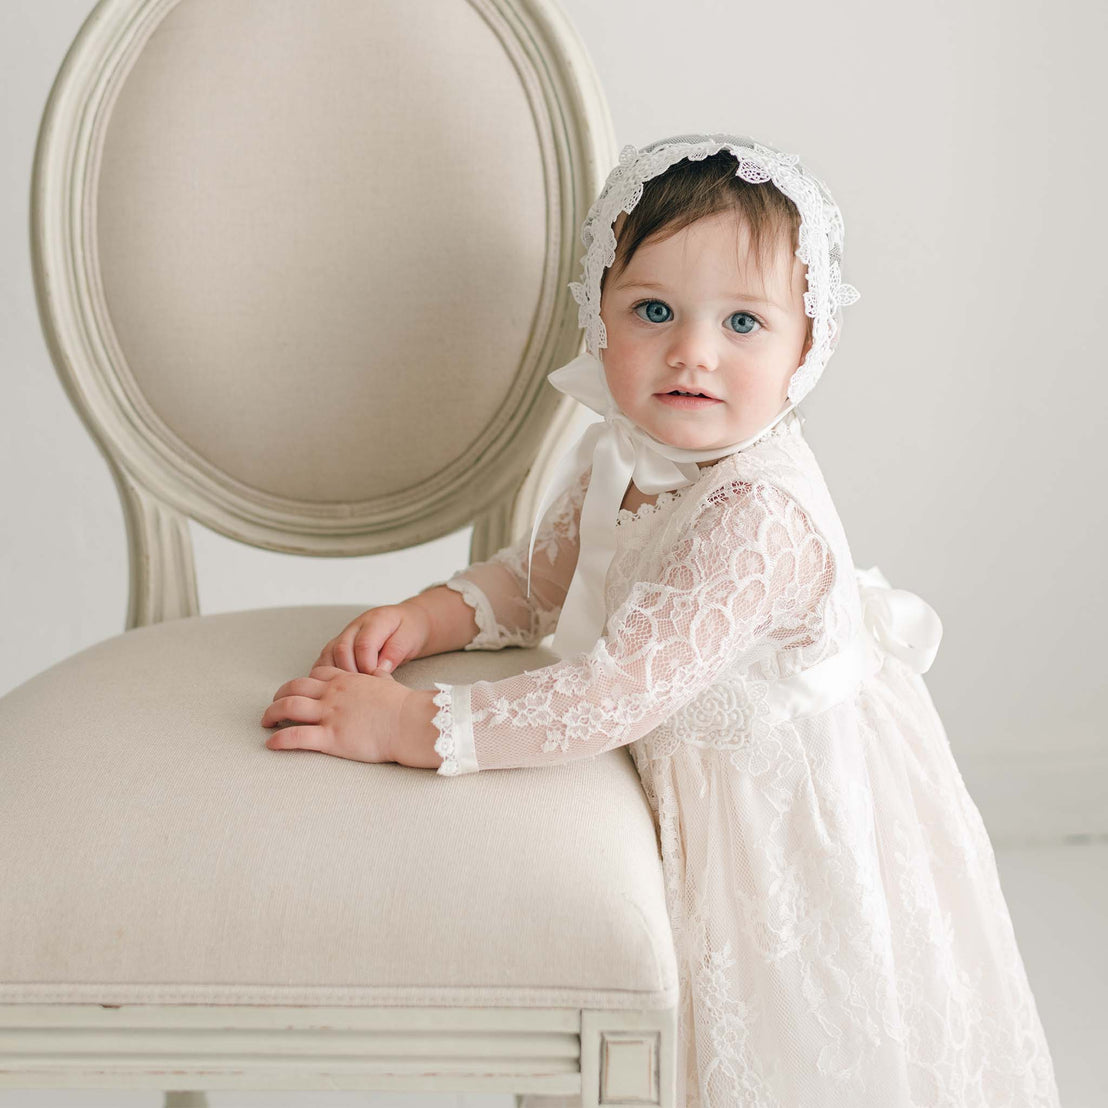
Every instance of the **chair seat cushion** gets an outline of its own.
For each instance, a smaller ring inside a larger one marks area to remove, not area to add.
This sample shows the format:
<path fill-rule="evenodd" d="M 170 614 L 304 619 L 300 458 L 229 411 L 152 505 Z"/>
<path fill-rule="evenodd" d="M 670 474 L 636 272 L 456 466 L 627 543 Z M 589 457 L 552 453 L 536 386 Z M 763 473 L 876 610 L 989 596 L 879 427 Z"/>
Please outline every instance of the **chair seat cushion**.
<path fill-rule="evenodd" d="M 345 605 L 256 610 L 182 619 L 128 631 L 64 660 L 0 698 L 0 1002 L 494 1005 L 668 1008 L 677 1002 L 677 974 L 652 816 L 626 749 L 553 767 L 488 771 L 454 778 L 396 764 L 365 764 L 307 750 L 270 751 L 260 717 L 281 683 L 308 672 L 322 645 L 362 609 Z M 543 648 L 454 653 L 410 662 L 395 675 L 411 688 L 501 678 L 557 660 Z"/>

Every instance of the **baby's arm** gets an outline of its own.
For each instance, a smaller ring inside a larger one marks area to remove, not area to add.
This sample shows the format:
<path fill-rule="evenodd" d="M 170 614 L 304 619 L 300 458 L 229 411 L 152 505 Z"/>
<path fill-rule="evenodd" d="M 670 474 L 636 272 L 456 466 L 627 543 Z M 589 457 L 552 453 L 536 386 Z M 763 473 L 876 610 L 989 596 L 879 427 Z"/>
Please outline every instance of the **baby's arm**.
<path fill-rule="evenodd" d="M 578 527 L 582 502 L 588 485 L 590 466 L 548 508 L 537 532 L 531 567 L 531 589 L 527 596 L 527 562 L 531 532 L 530 528 L 514 543 L 502 548 L 484 561 L 471 564 L 445 582 L 434 584 L 404 603 L 423 603 L 433 614 L 432 624 L 442 623 L 435 638 L 441 645 L 436 649 L 425 649 L 426 654 L 452 650 L 496 650 L 508 646 L 532 647 L 554 630 L 576 565 L 579 548 Z"/>
<path fill-rule="evenodd" d="M 400 603 L 372 608 L 359 615 L 322 648 L 315 664 L 364 673 L 390 672 L 412 659 L 464 649 L 499 649 L 508 645 L 533 646 L 554 628 L 578 558 L 578 521 L 591 466 L 547 508 L 536 535 L 530 598 L 527 594 L 527 557 L 530 540 L 530 530 L 514 544 L 500 549 L 485 562 L 475 563 L 452 577 L 448 582 L 434 584 Z"/>
<path fill-rule="evenodd" d="M 422 609 L 426 613 L 428 629 L 427 638 L 422 649 L 416 656 L 421 657 L 461 650 L 473 641 L 479 632 L 474 611 L 459 592 L 441 585 L 429 587 L 401 604 Z"/>
<path fill-rule="evenodd" d="M 433 747 L 443 760 L 436 771 L 446 776 L 484 769 L 542 765 L 589 757 L 642 738 L 710 685 L 725 667 L 753 662 L 759 651 L 775 652 L 783 646 L 811 641 L 811 628 L 834 576 L 829 548 L 797 504 L 775 485 L 736 482 L 710 498 L 668 555 L 656 580 L 637 582 L 609 623 L 609 633 L 589 651 L 553 665 L 497 681 L 457 685 L 437 684 L 435 725 L 441 734 Z"/>

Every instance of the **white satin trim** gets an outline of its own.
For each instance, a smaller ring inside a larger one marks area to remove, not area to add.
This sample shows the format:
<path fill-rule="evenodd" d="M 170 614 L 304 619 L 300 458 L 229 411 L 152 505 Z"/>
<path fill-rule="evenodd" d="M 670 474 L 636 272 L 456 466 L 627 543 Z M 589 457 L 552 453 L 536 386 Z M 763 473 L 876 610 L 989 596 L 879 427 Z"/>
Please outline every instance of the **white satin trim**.
<path fill-rule="evenodd" d="M 917 595 L 907 590 L 892 588 L 878 567 L 867 570 L 855 570 L 859 586 L 866 626 L 880 647 L 899 658 L 917 673 L 924 673 L 932 666 L 942 635 L 942 623 L 936 611 Z"/>
<path fill-rule="evenodd" d="M 936 655 L 942 634 L 941 621 L 934 609 L 917 595 L 906 590 L 892 588 L 878 567 L 867 570 L 855 569 L 862 607 L 863 623 L 853 641 L 837 654 L 794 676 L 771 683 L 765 696 L 768 720 L 775 723 L 817 714 L 853 695 L 857 688 L 881 669 L 887 654 L 895 655 L 915 672 L 922 674 L 929 669 Z"/>

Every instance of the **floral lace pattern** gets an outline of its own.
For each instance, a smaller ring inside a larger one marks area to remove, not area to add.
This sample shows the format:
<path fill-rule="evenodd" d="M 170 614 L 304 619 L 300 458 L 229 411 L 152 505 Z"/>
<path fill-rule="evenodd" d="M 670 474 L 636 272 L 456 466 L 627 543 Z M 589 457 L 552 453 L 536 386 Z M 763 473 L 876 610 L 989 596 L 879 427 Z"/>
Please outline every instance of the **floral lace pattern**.
<path fill-rule="evenodd" d="M 663 725 L 672 750 L 678 744 L 714 749 L 718 751 L 736 752 L 753 741 L 759 741 L 765 737 L 770 726 L 767 705 L 768 681 L 732 679 L 709 687 L 702 695 L 679 710 Z M 736 769 L 742 768 L 739 759 L 731 759 Z M 656 753 L 660 748 L 656 740 L 653 747 Z"/>
<path fill-rule="evenodd" d="M 722 673 L 749 665 L 757 654 L 774 652 L 792 635 L 800 646 L 813 643 L 812 627 L 832 576 L 820 537 L 806 527 L 804 513 L 775 486 L 731 480 L 702 499 L 693 499 L 682 538 L 649 576 L 635 581 L 607 623 L 607 632 L 590 651 L 553 665 L 494 682 L 478 681 L 467 687 L 477 763 L 481 769 L 535 764 L 594 755 L 643 737 L 719 680 Z M 804 594 L 812 599 L 816 611 L 800 613 L 779 601 L 779 591 L 800 574 L 808 574 Z M 818 551 L 797 559 L 793 532 L 808 531 L 795 539 L 802 551 L 814 545 Z"/>

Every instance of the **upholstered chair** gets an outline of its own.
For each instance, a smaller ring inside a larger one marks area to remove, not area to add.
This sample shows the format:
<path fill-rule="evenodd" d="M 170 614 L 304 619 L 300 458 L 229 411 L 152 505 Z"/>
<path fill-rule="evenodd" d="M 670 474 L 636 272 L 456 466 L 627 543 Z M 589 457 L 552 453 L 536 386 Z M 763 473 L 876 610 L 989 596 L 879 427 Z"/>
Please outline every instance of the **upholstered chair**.
<path fill-rule="evenodd" d="M 260 549 L 329 557 L 396 551 L 472 526 L 471 562 L 528 532 L 538 498 L 579 414 L 544 378 L 579 352 L 576 306 L 567 290 L 580 262 L 579 225 L 617 153 L 604 99 L 576 33 L 550 0 L 346 0 L 262 4 L 240 0 L 103 0 L 80 28 L 45 105 L 34 167 L 30 218 L 36 290 L 44 334 L 66 392 L 107 462 L 123 503 L 131 562 L 126 630 L 55 664 L 0 699 L 0 1088 L 161 1088 L 169 1105 L 203 1105 L 206 1090 L 433 1090 L 576 1098 L 584 1105 L 673 1105 L 677 976 L 653 821 L 626 748 L 560 766 L 445 777 L 428 770 L 267 748 L 260 715 L 281 683 L 307 672 L 323 644 L 360 611 L 386 601 L 387 582 L 366 579 L 364 604 L 200 613 L 188 520 Z M 555 661 L 546 640 L 538 648 L 463 651 L 411 661 L 395 677 L 410 687 L 504 677 Z"/>

